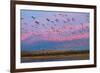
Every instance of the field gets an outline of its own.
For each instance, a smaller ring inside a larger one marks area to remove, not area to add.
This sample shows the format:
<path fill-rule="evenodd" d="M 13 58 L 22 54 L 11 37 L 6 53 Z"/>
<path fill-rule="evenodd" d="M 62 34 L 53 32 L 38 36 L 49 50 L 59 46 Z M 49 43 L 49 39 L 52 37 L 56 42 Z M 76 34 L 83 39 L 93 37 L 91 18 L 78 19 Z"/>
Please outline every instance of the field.
<path fill-rule="evenodd" d="M 36 51 L 28 53 L 29 52 L 22 52 L 21 57 L 21 59 L 22 57 L 21 62 L 41 62 L 54 61 L 58 61 L 71 60 L 84 60 L 89 59 L 89 51 L 85 50 L 86 51 L 56 51 L 50 50 L 52 51 L 49 50 L 47 51 Z"/>

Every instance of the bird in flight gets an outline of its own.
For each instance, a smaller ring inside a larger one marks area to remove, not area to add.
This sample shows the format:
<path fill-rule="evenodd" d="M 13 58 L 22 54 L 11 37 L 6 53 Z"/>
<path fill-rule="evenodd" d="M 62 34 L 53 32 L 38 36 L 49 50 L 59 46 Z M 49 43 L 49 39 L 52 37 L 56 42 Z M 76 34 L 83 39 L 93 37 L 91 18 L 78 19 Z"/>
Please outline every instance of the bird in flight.
<path fill-rule="evenodd" d="M 67 21 L 70 22 L 70 20 L 71 19 L 67 18 Z"/>
<path fill-rule="evenodd" d="M 65 16 L 68 16 L 66 13 Z"/>
<path fill-rule="evenodd" d="M 74 17 L 73 19 L 72 17 L 72 21 L 75 21 Z"/>
<path fill-rule="evenodd" d="M 39 22 L 37 21 L 34 22 L 37 24 L 39 24 Z"/>
<path fill-rule="evenodd" d="M 67 23 L 67 21 L 63 20 L 64 23 Z"/>
<path fill-rule="evenodd" d="M 50 19 L 46 18 L 47 21 L 50 21 Z"/>
<path fill-rule="evenodd" d="M 24 18 L 21 18 L 22 21 Z"/>
<path fill-rule="evenodd" d="M 59 22 L 59 20 L 57 19 L 54 21 Z"/>
<path fill-rule="evenodd" d="M 35 19 L 34 15 L 33 17 L 32 15 L 32 19 Z"/>

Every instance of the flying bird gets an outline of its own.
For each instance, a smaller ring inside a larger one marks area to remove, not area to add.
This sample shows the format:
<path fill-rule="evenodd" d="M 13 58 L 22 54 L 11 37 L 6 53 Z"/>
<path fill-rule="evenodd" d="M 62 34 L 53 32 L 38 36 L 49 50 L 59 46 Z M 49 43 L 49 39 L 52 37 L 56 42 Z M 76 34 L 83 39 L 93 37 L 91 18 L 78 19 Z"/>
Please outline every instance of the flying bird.
<path fill-rule="evenodd" d="M 46 28 L 45 24 L 42 24 L 42 26 Z"/>
<path fill-rule="evenodd" d="M 72 17 L 72 21 L 75 21 L 74 17 L 73 19 Z"/>
<path fill-rule="evenodd" d="M 71 19 L 67 18 L 67 21 L 70 22 L 70 20 Z"/>
<path fill-rule="evenodd" d="M 64 23 L 67 23 L 67 21 L 63 20 Z"/>
<path fill-rule="evenodd" d="M 37 24 L 39 24 L 39 22 L 37 21 L 34 22 Z"/>
<path fill-rule="evenodd" d="M 32 15 L 32 19 L 35 19 L 34 15 L 33 17 Z"/>
<path fill-rule="evenodd" d="M 65 16 L 68 16 L 66 13 Z"/>
<path fill-rule="evenodd" d="M 21 17 L 21 20 L 25 19 Z"/>
<path fill-rule="evenodd" d="M 51 21 L 52 25 L 53 23 L 55 27 L 56 25 L 54 21 L 53 21 Z"/>
<path fill-rule="evenodd" d="M 47 21 L 50 21 L 50 19 L 46 18 Z"/>
<path fill-rule="evenodd" d="M 32 27 L 34 27 L 33 24 Z"/>
<path fill-rule="evenodd" d="M 57 19 L 54 21 L 59 22 L 59 20 Z"/>
<path fill-rule="evenodd" d="M 83 24 L 84 23 L 81 23 L 82 33 L 84 31 Z"/>
<path fill-rule="evenodd" d="M 27 23 L 22 23 L 25 25 L 27 25 Z"/>
<path fill-rule="evenodd" d="M 81 23 L 82 29 L 83 31 L 83 23 Z"/>
<path fill-rule="evenodd" d="M 55 29 L 52 25 L 51 29 L 54 31 L 55 31 Z"/>
<path fill-rule="evenodd" d="M 62 17 L 62 14 L 58 14 L 61 15 Z"/>
<path fill-rule="evenodd" d="M 54 21 L 50 21 L 53 23 L 54 23 Z"/>

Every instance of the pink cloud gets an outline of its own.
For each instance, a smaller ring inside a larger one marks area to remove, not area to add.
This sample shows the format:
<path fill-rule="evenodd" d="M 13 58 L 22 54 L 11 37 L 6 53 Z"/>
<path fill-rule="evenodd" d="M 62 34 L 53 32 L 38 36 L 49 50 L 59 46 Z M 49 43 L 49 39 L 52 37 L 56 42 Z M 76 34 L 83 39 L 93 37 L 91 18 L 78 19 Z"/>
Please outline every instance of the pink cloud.
<path fill-rule="evenodd" d="M 67 41 L 76 40 L 84 38 L 85 40 L 85 38 L 89 38 L 89 33 L 82 33 L 84 34 L 73 35 L 65 37 L 59 37 L 61 36 L 55 37 L 57 36 L 52 37 L 46 36 L 45 37 L 43 36 L 39 39 L 41 40 L 45 40 L 55 42 Z M 37 38 L 37 40 L 33 38 L 33 39 L 28 40 L 28 43 L 31 43 L 29 44 L 39 41 Z"/>
<path fill-rule="evenodd" d="M 67 41 L 80 39 L 85 38 L 89 38 L 89 34 L 85 33 L 81 34 L 75 35 L 74 36 L 62 37 L 58 37 L 48 38 L 45 40 L 54 41 L 56 42 L 57 41 Z"/>
<path fill-rule="evenodd" d="M 25 40 L 31 36 L 32 34 L 33 36 L 33 32 L 29 32 L 21 35 L 21 40 Z"/>
<path fill-rule="evenodd" d="M 29 32 L 21 35 L 21 39 L 22 41 L 26 40 L 32 36 L 33 36 L 33 39 L 28 40 L 31 42 L 36 41 L 37 41 L 37 39 L 34 39 L 34 35 L 35 37 L 36 38 L 35 34 L 36 35 L 40 35 L 38 37 L 41 39 L 45 40 L 54 41 L 61 41 L 74 40 L 84 38 L 88 38 L 89 37 L 89 33 L 87 32 L 88 33 L 84 33 L 80 34 L 82 33 L 73 35 L 65 36 L 61 36 L 59 35 L 60 33 L 69 34 L 69 32 L 67 33 L 65 33 L 66 30 L 77 31 L 81 30 L 82 29 L 82 25 L 75 26 L 70 25 L 63 27 L 63 29 L 56 29 L 55 33 L 53 30 L 50 30 L 44 29 L 48 31 L 41 32 L 43 33 L 39 32 L 37 33 L 33 31 L 34 32 Z M 84 24 L 83 29 L 85 29 L 89 26 L 87 24 Z M 70 32 L 70 34 L 71 34 L 71 33 Z"/>

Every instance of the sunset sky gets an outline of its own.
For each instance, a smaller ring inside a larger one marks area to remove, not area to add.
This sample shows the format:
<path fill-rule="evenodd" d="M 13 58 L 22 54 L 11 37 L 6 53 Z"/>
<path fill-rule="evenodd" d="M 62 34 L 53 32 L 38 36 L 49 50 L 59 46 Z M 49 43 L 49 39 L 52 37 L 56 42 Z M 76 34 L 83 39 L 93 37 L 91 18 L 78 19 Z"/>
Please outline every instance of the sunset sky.
<path fill-rule="evenodd" d="M 89 13 L 71 12 L 65 12 L 57 11 L 59 12 L 53 11 L 45 11 L 37 10 L 39 11 L 33 10 L 21 10 L 21 19 L 20 17 L 21 21 L 21 49 L 27 51 L 31 51 L 43 49 L 44 50 L 49 50 L 47 49 L 52 50 L 88 50 L 89 48 Z"/>

